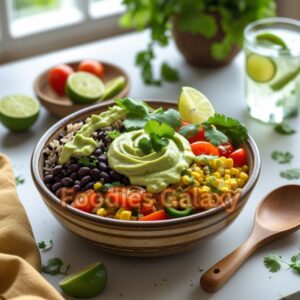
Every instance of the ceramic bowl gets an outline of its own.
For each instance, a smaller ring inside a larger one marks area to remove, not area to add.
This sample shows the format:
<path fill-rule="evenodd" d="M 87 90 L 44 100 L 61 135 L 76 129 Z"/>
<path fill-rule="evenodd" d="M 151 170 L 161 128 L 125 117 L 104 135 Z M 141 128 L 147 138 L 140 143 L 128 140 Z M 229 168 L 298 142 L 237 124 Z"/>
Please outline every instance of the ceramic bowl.
<path fill-rule="evenodd" d="M 41 103 L 50 113 L 59 117 L 63 117 L 88 106 L 95 105 L 95 102 L 87 104 L 75 104 L 66 96 L 61 96 L 57 95 L 51 87 L 48 82 L 48 74 L 52 67 L 42 73 L 38 76 L 34 83 L 34 91 L 36 96 L 40 101 Z M 103 79 L 104 84 L 110 80 L 118 76 L 124 76 L 126 79 L 126 85 L 120 92 L 116 94 L 113 98 L 122 98 L 127 96 L 129 92 L 130 88 L 130 80 L 128 74 L 121 68 L 115 65 L 105 62 L 101 61 L 101 63 L 105 69 L 105 73 Z M 80 63 L 80 61 L 68 63 L 66 64 L 70 65 L 75 71 Z"/>
<path fill-rule="evenodd" d="M 92 114 L 97 114 L 107 109 L 113 102 L 105 102 L 79 111 L 61 120 L 51 127 L 41 138 L 34 150 L 31 163 L 31 169 L 34 182 L 42 198 L 50 210 L 60 223 L 72 232 L 86 240 L 96 245 L 103 250 L 113 253 L 130 256 L 137 256 L 146 257 L 167 255 L 182 252 L 195 247 L 206 240 L 215 236 L 221 232 L 231 224 L 240 213 L 257 182 L 260 171 L 260 158 L 258 150 L 254 141 L 250 135 L 244 146 L 248 154 L 249 174 L 249 179 L 242 191 L 241 195 L 234 210 L 230 212 L 221 207 L 217 207 L 203 212 L 180 218 L 149 222 L 143 221 L 123 221 L 115 219 L 111 219 L 83 212 L 70 206 L 62 207 L 59 199 L 47 188 L 43 182 L 43 156 L 42 151 L 50 141 L 56 138 L 63 130 L 66 124 L 83 120 Z M 173 108 L 177 108 L 177 103 L 171 101 L 157 100 L 148 100 L 149 105 L 154 107 Z"/>

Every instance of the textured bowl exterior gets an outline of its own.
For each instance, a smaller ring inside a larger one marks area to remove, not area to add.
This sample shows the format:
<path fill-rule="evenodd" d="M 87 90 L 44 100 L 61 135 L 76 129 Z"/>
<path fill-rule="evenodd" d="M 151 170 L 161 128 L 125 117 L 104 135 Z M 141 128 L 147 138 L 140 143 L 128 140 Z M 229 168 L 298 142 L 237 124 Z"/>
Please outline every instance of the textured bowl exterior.
<path fill-rule="evenodd" d="M 210 238 L 221 232 L 232 223 L 239 214 L 247 201 L 258 179 L 260 171 L 260 160 L 257 148 L 251 136 L 245 145 L 247 150 L 250 169 L 250 173 L 249 180 L 243 190 L 240 198 L 234 211 L 229 213 L 220 207 L 214 208 L 210 210 L 182 218 L 151 222 L 133 221 L 123 221 L 101 217 L 80 211 L 70 206 L 64 207 L 61 204 L 59 199 L 49 191 L 43 182 L 42 177 L 43 158 L 42 151 L 48 143 L 62 132 L 66 124 L 84 119 L 93 113 L 99 113 L 107 108 L 113 102 L 108 102 L 96 105 L 75 113 L 61 120 L 48 130 L 40 140 L 35 149 L 32 156 L 31 167 L 32 174 L 35 184 L 47 206 L 60 223 L 74 233 L 99 247 L 103 250 L 121 255 L 147 257 L 168 255 L 183 252 L 193 248 Z M 178 103 L 170 101 L 146 100 L 152 107 L 176 108 Z"/>

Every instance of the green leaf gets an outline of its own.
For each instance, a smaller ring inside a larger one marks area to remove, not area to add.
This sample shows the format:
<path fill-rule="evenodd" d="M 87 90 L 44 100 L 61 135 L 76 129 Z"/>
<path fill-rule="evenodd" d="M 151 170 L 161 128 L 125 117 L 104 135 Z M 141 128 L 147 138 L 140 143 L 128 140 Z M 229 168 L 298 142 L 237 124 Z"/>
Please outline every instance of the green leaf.
<path fill-rule="evenodd" d="M 53 241 L 51 240 L 47 243 L 44 241 L 38 242 L 38 248 L 41 250 L 46 251 L 51 249 L 53 245 Z"/>
<path fill-rule="evenodd" d="M 300 253 L 297 254 L 291 257 L 291 262 L 296 262 L 300 260 Z"/>
<path fill-rule="evenodd" d="M 156 120 L 161 123 L 165 123 L 176 129 L 177 128 L 181 125 L 181 119 L 180 115 L 178 111 L 174 109 L 168 109 L 168 110 L 161 112 L 154 113 L 149 116 L 149 119 Z"/>
<path fill-rule="evenodd" d="M 281 267 L 280 260 L 281 262 L 281 256 L 277 255 L 271 255 L 264 257 L 264 264 L 265 266 L 269 271 L 274 273 L 279 271 Z"/>
<path fill-rule="evenodd" d="M 149 135 L 153 133 L 158 133 L 160 129 L 161 124 L 157 121 L 155 120 L 149 120 L 144 127 L 145 132 Z"/>
<path fill-rule="evenodd" d="M 199 124 L 187 124 L 189 125 L 182 126 L 178 131 L 179 134 L 183 136 L 187 139 L 194 136 L 198 133 L 200 126 Z"/>
<path fill-rule="evenodd" d="M 42 272 L 47 274 L 54 275 L 60 274 L 67 275 L 68 272 L 70 268 L 70 265 L 67 265 L 64 271 L 61 270 L 63 266 L 64 263 L 63 262 L 61 259 L 56 257 L 48 260 L 47 265 L 43 265 L 42 268 Z"/>
<path fill-rule="evenodd" d="M 289 266 L 299 274 L 300 274 L 300 262 L 296 261 L 296 262 L 289 263 Z"/>
<path fill-rule="evenodd" d="M 158 129 L 158 134 L 160 137 L 164 137 L 172 139 L 174 137 L 175 133 L 175 132 L 174 128 L 169 125 L 166 123 L 162 123 L 160 126 L 159 131 Z"/>
<path fill-rule="evenodd" d="M 179 75 L 176 69 L 175 69 L 171 67 L 166 63 L 163 63 L 161 66 L 161 75 L 164 80 L 172 82 L 175 82 L 179 80 Z"/>
<path fill-rule="evenodd" d="M 144 137 L 139 140 L 138 145 L 139 149 L 146 155 L 151 153 L 152 147 L 150 140 L 145 137 Z"/>
<path fill-rule="evenodd" d="M 121 99 L 115 99 L 115 103 L 119 106 L 123 108 L 129 113 L 131 113 L 140 116 L 147 116 L 149 113 L 149 109 L 148 105 L 144 102 L 140 100 L 136 100 L 129 98 L 125 98 Z"/>
<path fill-rule="evenodd" d="M 106 183 L 102 186 L 101 191 L 101 192 L 105 192 L 109 189 L 115 186 L 121 186 L 121 182 L 117 181 L 110 183 Z"/>
<path fill-rule="evenodd" d="M 162 149 L 166 147 L 167 146 L 169 141 L 167 139 L 163 138 L 162 138 L 158 135 L 153 133 L 153 134 L 150 135 L 150 138 L 153 150 L 158 153 L 162 151 Z"/>
<path fill-rule="evenodd" d="M 271 155 L 272 159 L 276 161 L 280 164 L 290 163 L 293 158 L 294 157 L 292 153 L 289 152 L 273 151 Z"/>
<path fill-rule="evenodd" d="M 16 186 L 21 185 L 25 183 L 25 179 L 21 176 L 16 176 L 15 178 L 15 182 Z"/>
<path fill-rule="evenodd" d="M 300 168 L 294 168 L 292 169 L 288 169 L 280 172 L 280 176 L 283 178 L 290 180 L 295 180 L 300 179 Z"/>
<path fill-rule="evenodd" d="M 120 132 L 116 130 L 111 130 L 113 131 L 110 131 L 106 134 L 113 140 L 121 135 L 121 133 Z"/>
<path fill-rule="evenodd" d="M 98 161 L 96 157 L 92 156 L 86 157 L 88 156 L 83 156 L 78 159 L 78 162 L 85 166 L 90 167 L 96 167 L 98 163 Z"/>
<path fill-rule="evenodd" d="M 274 130 L 278 133 L 282 135 L 290 135 L 296 133 L 297 131 L 289 126 L 287 123 L 283 122 L 283 123 L 278 124 L 274 126 Z"/>
<path fill-rule="evenodd" d="M 243 125 L 237 120 L 235 119 L 221 114 L 215 113 L 214 115 L 207 120 L 203 125 L 207 126 L 207 124 L 213 125 L 220 131 L 230 139 L 235 145 L 239 145 L 243 143 L 248 139 L 248 135 L 247 128 Z M 222 138 L 219 134 L 219 139 L 225 139 L 224 136 Z"/>
<path fill-rule="evenodd" d="M 217 146 L 224 143 L 228 141 L 228 137 L 222 132 L 218 130 L 213 126 L 209 124 L 204 123 L 205 135 L 206 139 L 211 143 L 216 146 Z"/>

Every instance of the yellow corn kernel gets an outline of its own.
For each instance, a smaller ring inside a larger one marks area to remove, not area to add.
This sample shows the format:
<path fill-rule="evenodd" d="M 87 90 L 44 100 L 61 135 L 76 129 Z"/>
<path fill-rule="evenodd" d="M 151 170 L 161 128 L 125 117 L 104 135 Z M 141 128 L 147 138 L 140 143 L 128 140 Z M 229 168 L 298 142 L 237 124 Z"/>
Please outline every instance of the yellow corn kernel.
<path fill-rule="evenodd" d="M 194 182 L 194 186 L 199 187 L 197 186 L 201 186 L 200 185 L 199 181 L 195 179 Z"/>
<path fill-rule="evenodd" d="M 193 171 L 196 172 L 201 173 L 202 171 L 200 167 L 196 166 L 194 168 L 193 166 Z"/>
<path fill-rule="evenodd" d="M 238 187 L 243 187 L 245 185 L 245 181 L 243 179 L 239 178 L 237 180 Z"/>
<path fill-rule="evenodd" d="M 217 173 L 218 171 L 222 177 L 223 176 L 225 172 L 224 168 L 220 167 L 217 169 Z"/>
<path fill-rule="evenodd" d="M 104 208 L 99 208 L 96 212 L 97 215 L 100 216 L 106 216 L 108 213 L 106 209 Z"/>
<path fill-rule="evenodd" d="M 234 162 L 232 158 L 227 158 L 226 160 L 226 164 L 227 168 L 233 168 L 234 164 Z"/>
<path fill-rule="evenodd" d="M 210 192 L 211 191 L 210 187 L 209 187 L 205 185 L 200 188 L 201 192 Z"/>
<path fill-rule="evenodd" d="M 198 165 L 203 166 L 207 165 L 206 164 L 206 160 L 204 159 L 200 159 L 197 161 Z"/>
<path fill-rule="evenodd" d="M 201 175 L 198 173 L 194 171 L 194 172 L 191 173 L 191 174 L 197 181 L 199 179 Z"/>
<path fill-rule="evenodd" d="M 233 190 L 237 189 L 238 185 L 237 180 L 235 179 L 230 179 L 230 186 L 232 190 Z"/>
<path fill-rule="evenodd" d="M 95 191 L 99 191 L 102 187 L 102 183 L 100 182 L 96 182 L 93 186 L 93 187 Z"/>
<path fill-rule="evenodd" d="M 225 180 L 227 180 L 231 178 L 232 177 L 228 174 L 225 174 L 224 177 Z"/>
<path fill-rule="evenodd" d="M 230 175 L 231 173 L 230 169 L 226 169 L 225 168 L 224 173 Z"/>
<path fill-rule="evenodd" d="M 241 172 L 239 176 L 239 177 L 245 181 L 245 183 L 248 179 L 248 174 L 244 172 Z"/>
<path fill-rule="evenodd" d="M 202 175 L 201 174 L 198 180 L 199 182 L 203 182 L 205 177 Z"/>
<path fill-rule="evenodd" d="M 123 210 L 120 214 L 120 220 L 130 220 L 131 218 L 131 211 L 124 210 L 124 212 Z"/>
<path fill-rule="evenodd" d="M 225 186 L 224 186 L 220 188 L 220 191 L 223 192 L 227 192 L 231 189 L 229 187 Z"/>
<path fill-rule="evenodd" d="M 215 173 L 211 174 L 217 178 L 221 178 L 221 174 L 218 172 L 213 172 Z"/>
<path fill-rule="evenodd" d="M 249 168 L 248 165 L 244 165 L 243 167 L 242 165 L 242 171 L 247 172 Z"/>
<path fill-rule="evenodd" d="M 227 158 L 223 156 L 219 158 L 219 159 L 223 166 L 226 166 Z"/>
<path fill-rule="evenodd" d="M 116 213 L 114 217 L 114 218 L 119 219 L 120 219 L 120 214 L 121 216 L 122 211 L 124 211 L 123 207 L 122 209 L 121 207 Z"/>
<path fill-rule="evenodd" d="M 182 176 L 181 180 L 184 185 L 189 185 L 190 181 L 190 180 L 189 176 L 185 175 L 183 176 Z"/>
<path fill-rule="evenodd" d="M 230 171 L 231 171 L 231 175 L 236 176 L 240 175 L 239 174 L 239 170 L 236 168 L 231 168 Z"/>

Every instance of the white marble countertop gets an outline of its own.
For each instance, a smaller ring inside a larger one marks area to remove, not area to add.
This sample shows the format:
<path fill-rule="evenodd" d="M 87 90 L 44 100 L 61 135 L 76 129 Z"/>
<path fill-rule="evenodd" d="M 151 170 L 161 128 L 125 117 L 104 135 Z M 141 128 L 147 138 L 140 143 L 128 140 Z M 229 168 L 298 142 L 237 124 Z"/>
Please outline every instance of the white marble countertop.
<path fill-rule="evenodd" d="M 206 70 L 197 69 L 187 65 L 172 43 L 168 48 L 158 51 L 160 59 L 165 59 L 180 70 L 181 81 L 175 84 L 165 84 L 161 87 L 149 87 L 144 85 L 139 75 L 139 71 L 134 65 L 134 55 L 136 51 L 145 47 L 147 40 L 147 33 L 134 33 L 49 54 L 0 66 L 0 97 L 14 93 L 33 94 L 33 81 L 40 72 L 49 67 L 58 63 L 91 57 L 119 64 L 128 71 L 132 81 L 130 96 L 134 98 L 177 99 L 181 86 L 192 86 L 204 92 L 213 103 L 217 111 L 230 115 L 244 122 L 258 144 L 262 160 L 261 176 L 251 197 L 243 211 L 237 219 L 224 233 L 191 252 L 168 257 L 149 259 L 123 257 L 107 254 L 92 246 L 66 230 L 56 221 L 46 207 L 33 184 L 30 173 L 30 159 L 33 148 L 43 132 L 58 120 L 43 109 L 38 121 L 29 132 L 18 134 L 9 133 L 4 127 L 0 126 L 0 152 L 9 156 L 13 163 L 16 175 L 22 175 L 26 180 L 23 185 L 18 186 L 18 192 L 28 214 L 37 241 L 53 239 L 55 245 L 51 251 L 42 254 L 43 262 L 52 257 L 60 257 L 66 262 L 71 264 L 71 270 L 75 270 L 90 263 L 100 260 L 104 262 L 108 270 L 109 278 L 106 290 L 99 298 L 108 300 L 123 299 L 163 300 L 234 299 L 276 299 L 298 290 L 300 277 L 292 271 L 283 270 L 274 274 L 268 273 L 263 264 L 263 256 L 277 252 L 288 259 L 299 251 L 300 241 L 300 233 L 295 233 L 285 238 L 270 244 L 253 255 L 224 287 L 215 294 L 206 294 L 199 286 L 200 269 L 205 270 L 235 248 L 248 237 L 252 224 L 255 209 L 260 199 L 271 190 L 288 182 L 279 176 L 279 170 L 290 167 L 278 165 L 270 157 L 272 150 L 290 150 L 295 156 L 293 166 L 300 167 L 300 156 L 299 149 L 300 133 L 290 136 L 281 136 L 275 133 L 272 128 L 249 118 L 243 93 L 243 56 L 239 55 L 228 67 Z M 51 283 L 58 288 L 59 276 L 45 276 Z M 292 127 L 300 129 L 300 118 L 291 120 Z"/>

